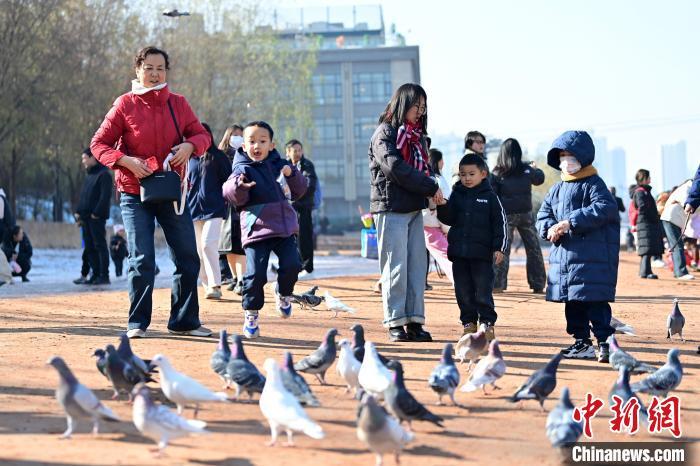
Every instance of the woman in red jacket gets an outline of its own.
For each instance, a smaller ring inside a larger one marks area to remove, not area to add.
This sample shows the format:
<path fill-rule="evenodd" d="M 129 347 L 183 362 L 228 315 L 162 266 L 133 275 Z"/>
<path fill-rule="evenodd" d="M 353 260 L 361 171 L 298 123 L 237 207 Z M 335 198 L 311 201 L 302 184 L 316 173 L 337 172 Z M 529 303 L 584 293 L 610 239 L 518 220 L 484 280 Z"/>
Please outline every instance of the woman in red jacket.
<path fill-rule="evenodd" d="M 209 336 L 212 332 L 200 324 L 197 285 L 199 265 L 193 224 L 189 210 L 185 208 L 181 216 L 177 214 L 172 202 L 154 203 L 143 203 L 140 198 L 140 179 L 162 169 L 165 158 L 171 153 L 175 154 L 169 163 L 182 179 L 189 157 L 202 155 L 211 143 L 210 136 L 199 121 L 184 97 L 170 92 L 166 80 L 169 58 L 166 52 L 154 47 L 146 47 L 137 53 L 134 64 L 137 79 L 132 81 L 132 91 L 118 97 L 91 141 L 91 150 L 100 163 L 116 171 L 116 181 L 127 239 L 129 255 L 129 288 L 130 306 L 127 333 L 129 338 L 144 337 L 151 319 L 155 264 L 154 232 L 156 219 L 162 228 L 176 268 L 173 278 L 170 315 L 168 329 L 170 333 L 195 336 Z"/>

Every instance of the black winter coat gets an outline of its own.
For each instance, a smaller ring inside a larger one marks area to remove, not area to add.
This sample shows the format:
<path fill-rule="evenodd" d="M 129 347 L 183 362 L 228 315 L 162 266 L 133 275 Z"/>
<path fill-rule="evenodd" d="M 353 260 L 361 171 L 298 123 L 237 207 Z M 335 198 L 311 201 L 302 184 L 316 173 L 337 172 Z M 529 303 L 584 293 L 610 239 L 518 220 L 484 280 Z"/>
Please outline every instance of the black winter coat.
<path fill-rule="evenodd" d="M 401 153 L 396 147 L 397 129 L 386 123 L 382 123 L 377 128 L 372 136 L 368 154 L 369 160 L 371 190 L 370 195 L 370 213 L 386 212 L 409 213 L 424 209 L 428 205 L 427 198 L 432 196 L 438 191 L 438 184 L 434 179 L 405 162 Z"/>
<path fill-rule="evenodd" d="M 110 204 L 112 193 L 112 179 L 108 168 L 99 163 L 88 170 L 83 185 L 78 206 L 76 211 L 83 220 L 87 219 L 92 215 L 105 220 L 109 218 L 110 212 Z"/>
<path fill-rule="evenodd" d="M 6 240 L 12 240 L 10 239 L 12 229 L 15 223 L 14 215 L 7 199 L 4 195 L 0 194 L 0 203 L 3 203 L 3 218 L 0 218 L 0 246 Z"/>
<path fill-rule="evenodd" d="M 313 163 L 309 160 L 302 156 L 299 162 L 295 165 L 299 171 L 303 174 L 307 181 L 307 189 L 304 195 L 299 199 L 293 202 L 292 205 L 296 210 L 312 210 L 314 206 L 314 198 L 317 187 L 318 180 Z"/>
<path fill-rule="evenodd" d="M 545 177 L 544 172 L 537 168 L 528 165 L 520 164 L 522 165 L 505 176 L 500 176 L 494 170 L 493 179 L 493 189 L 500 199 L 506 214 L 528 213 L 532 211 L 532 185 L 537 186 L 543 184 Z"/>
<path fill-rule="evenodd" d="M 29 238 L 25 231 L 22 241 L 16 242 L 10 235 L 2 245 L 2 249 L 6 256 L 9 262 L 12 258 L 13 253 L 17 253 L 17 262 L 29 262 L 33 254 L 33 248 Z"/>
<path fill-rule="evenodd" d="M 452 262 L 456 259 L 473 259 L 492 260 L 494 251 L 506 252 L 508 242 L 508 226 L 505 212 L 489 181 L 485 179 L 477 186 L 473 188 L 468 188 L 459 183 L 455 184 L 447 204 L 437 207 L 438 218 L 443 224 L 451 226 L 448 235 L 448 257 Z"/>
<path fill-rule="evenodd" d="M 637 232 L 637 251 L 638 255 L 660 255 L 664 253 L 662 226 L 657 208 L 656 203 L 651 193 L 651 186 L 642 184 L 641 189 L 637 189 L 633 194 L 632 202 L 634 202 L 638 209 Z"/>

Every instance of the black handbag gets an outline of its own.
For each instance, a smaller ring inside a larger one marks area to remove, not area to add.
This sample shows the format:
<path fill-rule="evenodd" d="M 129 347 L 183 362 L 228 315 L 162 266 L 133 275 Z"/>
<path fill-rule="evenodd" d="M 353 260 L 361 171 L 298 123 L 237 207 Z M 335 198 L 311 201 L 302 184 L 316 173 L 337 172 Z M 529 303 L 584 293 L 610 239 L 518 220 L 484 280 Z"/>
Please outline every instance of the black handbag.
<path fill-rule="evenodd" d="M 186 201 L 189 163 L 186 163 L 185 179 L 183 181 L 178 174 L 170 169 L 169 160 L 174 154 L 171 153 L 166 159 L 163 166 L 164 171 L 156 172 L 140 180 L 140 193 L 141 201 L 145 203 L 150 203 L 173 202 L 176 213 L 180 216 L 184 210 Z M 167 101 L 173 122 L 177 131 L 180 141 L 185 141 L 180 131 L 170 100 Z M 180 201 L 180 207 L 176 204 Z"/>

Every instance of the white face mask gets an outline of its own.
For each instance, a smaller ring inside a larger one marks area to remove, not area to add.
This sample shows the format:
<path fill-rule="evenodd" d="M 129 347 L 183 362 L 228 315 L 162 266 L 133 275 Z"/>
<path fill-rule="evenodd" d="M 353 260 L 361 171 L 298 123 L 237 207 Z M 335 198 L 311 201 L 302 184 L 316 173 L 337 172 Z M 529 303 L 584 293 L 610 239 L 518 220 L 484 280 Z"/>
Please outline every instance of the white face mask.
<path fill-rule="evenodd" d="M 241 136 L 234 135 L 230 137 L 229 143 L 231 147 L 235 150 L 238 150 L 242 145 L 243 141 L 243 137 Z"/>
<path fill-rule="evenodd" d="M 571 156 L 566 156 L 561 158 L 560 159 L 560 164 L 559 166 L 562 171 L 563 172 L 570 175 L 574 174 L 581 170 L 581 165 L 579 161 L 575 157 Z"/>

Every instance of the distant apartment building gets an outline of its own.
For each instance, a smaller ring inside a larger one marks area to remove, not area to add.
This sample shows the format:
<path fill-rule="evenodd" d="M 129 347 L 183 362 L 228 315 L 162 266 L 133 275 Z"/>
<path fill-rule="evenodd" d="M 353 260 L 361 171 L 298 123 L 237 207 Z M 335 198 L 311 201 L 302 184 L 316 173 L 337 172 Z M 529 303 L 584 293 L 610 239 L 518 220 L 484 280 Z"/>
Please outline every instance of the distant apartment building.
<path fill-rule="evenodd" d="M 315 136 L 312 141 L 305 141 L 305 151 L 313 162 L 322 185 L 323 203 L 321 214 L 327 216 L 333 224 L 350 224 L 358 221 L 358 204 L 366 211 L 369 207 L 369 186 L 368 149 L 370 139 L 377 125 L 378 117 L 385 107 L 395 89 L 405 82 L 420 82 L 419 51 L 417 46 L 405 46 L 402 37 L 390 31 L 387 38 L 381 7 L 335 7 L 319 9 L 298 9 L 276 13 L 275 31 L 283 40 L 294 41 L 300 48 L 309 43 L 309 37 L 313 37 L 318 45 L 317 65 L 312 78 L 315 101 L 312 114 L 315 127 Z"/>
<path fill-rule="evenodd" d="M 665 144 L 661 146 L 662 180 L 662 190 L 668 190 L 680 184 L 685 180 L 693 176 L 693 174 L 688 172 L 686 141 L 682 140 L 675 144 Z"/>

